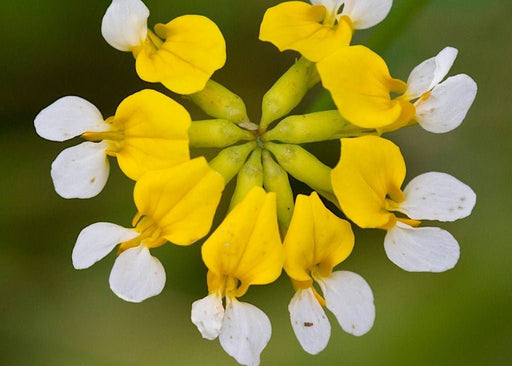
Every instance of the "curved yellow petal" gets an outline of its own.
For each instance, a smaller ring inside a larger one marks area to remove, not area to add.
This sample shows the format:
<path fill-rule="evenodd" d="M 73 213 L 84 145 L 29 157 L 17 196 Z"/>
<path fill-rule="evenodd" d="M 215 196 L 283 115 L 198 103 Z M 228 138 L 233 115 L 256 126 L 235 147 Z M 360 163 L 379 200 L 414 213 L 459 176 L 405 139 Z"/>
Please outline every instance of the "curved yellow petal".
<path fill-rule="evenodd" d="M 119 149 L 114 150 L 121 170 L 130 178 L 136 180 L 149 170 L 163 169 L 189 160 L 188 131 L 191 121 L 189 114 L 181 105 L 161 93 L 151 90 L 143 90 L 124 99 L 118 107 L 115 115 L 113 124 L 119 127 L 124 134 L 124 139 L 119 142 L 113 142 L 112 148 L 116 148 L 116 144 L 119 144 Z"/>
<path fill-rule="evenodd" d="M 294 50 L 299 52 L 310 61 L 316 62 L 340 49 L 349 45 L 352 37 L 352 31 L 351 27 L 343 17 L 338 24 L 334 26 L 323 24 L 327 11 L 325 7 L 320 5 L 314 6 L 303 2 L 295 1 L 291 1 L 282 3 L 267 10 L 261 23 L 259 39 L 263 41 L 267 41 L 273 43 L 280 51 L 289 50 Z"/>
<path fill-rule="evenodd" d="M 322 60 L 316 65 L 322 80 L 323 86 L 330 91 L 341 115 L 355 125 L 366 128 L 374 128 L 386 126 L 392 124 L 398 120 L 402 112 L 402 104 L 397 100 L 391 100 L 390 92 L 404 92 L 407 87 L 405 83 L 391 77 L 385 61 L 378 55 L 364 46 L 351 46 L 343 48 Z"/>
<path fill-rule="evenodd" d="M 160 82 L 170 90 L 180 94 L 191 94 L 202 90 L 214 72 L 222 67 L 226 60 L 226 52 L 225 41 L 221 32 L 214 22 L 204 16 L 194 15 L 185 15 L 174 19 L 166 24 L 156 24 L 155 29 L 156 33 L 165 41 L 156 48 L 145 46 L 136 56 L 136 69 L 138 74 L 143 80 L 151 82 Z"/>
<path fill-rule="evenodd" d="M 341 139 L 341 157 L 337 166 L 333 169 L 331 174 L 333 189 L 341 208 L 348 218 L 362 228 L 381 228 L 394 224 L 396 219 L 394 215 L 386 210 L 386 198 L 400 203 L 404 198 L 400 188 L 404 180 L 406 171 L 405 163 L 398 147 L 390 141 L 376 136 L 366 136 L 352 139 Z"/>
<path fill-rule="evenodd" d="M 337 217 L 324 206 L 317 193 L 313 192 L 310 196 L 298 195 L 296 199 L 296 204 L 292 220 L 284 242 L 285 258 L 284 268 L 289 276 L 294 280 L 299 282 L 311 280 L 309 272 L 317 265 L 320 276 L 325 277 L 329 276 L 335 266 L 345 260 L 352 251 L 354 243 L 354 235 L 348 222 Z"/>
<path fill-rule="evenodd" d="M 147 172 L 136 184 L 134 191 L 134 199 L 140 215 L 149 217 L 156 223 L 161 231 L 160 236 L 177 245 L 189 245 L 200 239 L 209 232 L 224 186 L 224 180 L 221 175 L 209 167 L 205 159 L 201 157 L 189 161 L 171 168 Z"/>
<path fill-rule="evenodd" d="M 242 296 L 251 284 L 264 284 L 271 283 L 279 277 L 283 264 L 284 256 L 277 223 L 275 193 L 267 193 L 260 187 L 254 187 L 246 196 L 227 216 L 211 236 L 207 239 L 202 248 L 202 257 L 206 265 L 216 276 L 234 278 L 238 279 L 241 283 L 235 296 Z"/>

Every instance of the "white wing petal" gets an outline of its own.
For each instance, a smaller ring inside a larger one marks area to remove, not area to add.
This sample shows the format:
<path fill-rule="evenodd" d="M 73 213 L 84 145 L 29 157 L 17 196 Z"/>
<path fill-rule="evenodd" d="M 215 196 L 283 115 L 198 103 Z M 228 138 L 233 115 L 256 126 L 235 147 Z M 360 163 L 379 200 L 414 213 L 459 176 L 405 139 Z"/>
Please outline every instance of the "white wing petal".
<path fill-rule="evenodd" d="M 408 86 L 407 95 L 410 100 L 415 99 L 419 97 L 430 90 L 442 81 L 449 71 L 453 64 L 458 54 L 458 50 L 452 47 L 446 47 L 437 54 L 436 56 L 426 60 L 414 68 L 410 74 L 407 82 Z"/>
<path fill-rule="evenodd" d="M 145 41 L 147 34 L 147 20 L 149 16 L 149 10 L 143 2 L 139 0 L 113 0 L 111 4 L 107 9 L 102 21 L 101 32 L 105 40 L 113 47 L 121 51 L 131 51 L 132 48 L 139 45 Z"/>
<path fill-rule="evenodd" d="M 314 355 L 322 351 L 327 346 L 330 336 L 331 329 L 330 324 L 322 307 L 318 302 L 311 288 L 303 290 L 299 289 L 294 295 L 288 307 L 291 323 L 296 336 L 303 349 L 307 352 Z"/>
<path fill-rule="evenodd" d="M 46 139 L 54 141 L 64 141 L 80 135 L 85 132 L 99 132 L 106 131 L 111 127 L 103 121 L 103 117 L 100 112 L 93 104 L 82 98 L 74 96 L 67 96 L 59 99 L 41 111 L 36 117 L 34 121 L 35 128 L 38 135 Z"/>
<path fill-rule="evenodd" d="M 416 272 L 442 272 L 454 267 L 458 260 L 460 252 L 458 243 L 450 233 L 439 228 L 429 227 L 414 228 L 400 222 L 397 222 L 395 226 L 387 232 L 384 243 L 386 253 L 389 259 L 398 266 L 407 271 Z"/>
<path fill-rule="evenodd" d="M 192 322 L 195 324 L 203 337 L 210 340 L 216 339 L 220 332 L 224 315 L 224 310 L 221 297 L 217 293 L 213 293 L 201 299 L 196 301 L 192 304 L 191 317 Z"/>
<path fill-rule="evenodd" d="M 118 244 L 133 239 L 140 234 L 131 229 L 128 229 L 118 225 L 110 223 L 100 222 L 88 226 L 81 231 L 78 237 L 72 253 L 73 266 L 77 269 L 82 269 L 87 268 L 106 256 Z"/>
<path fill-rule="evenodd" d="M 355 29 L 367 29 L 381 22 L 386 17 L 390 10 L 392 5 L 392 0 L 344 0 L 345 4 L 341 15 L 347 15 L 351 20 Z"/>
<path fill-rule="evenodd" d="M 251 304 L 240 302 L 235 299 L 230 300 L 228 297 L 226 309 L 219 339 L 223 349 L 239 363 L 243 365 L 252 366 L 257 366 L 260 362 L 260 355 L 270 339 L 271 335 L 271 325 L 267 316 L 259 309 Z"/>
<path fill-rule="evenodd" d="M 448 174 L 436 172 L 430 172 L 418 176 L 411 180 L 404 190 L 405 201 L 400 204 L 399 211 L 404 213 L 412 219 L 421 220 L 426 220 L 453 221 L 469 216 L 476 202 L 476 195 L 470 187 Z"/>
<path fill-rule="evenodd" d="M 52 164 L 51 170 L 51 174 L 55 189 L 58 194 L 64 198 L 90 198 L 96 196 L 104 187 L 108 178 L 109 172 L 109 165 L 105 150 L 107 145 L 106 143 L 85 142 L 76 146 L 65 149 L 59 154 Z"/>
<path fill-rule="evenodd" d="M 373 295 L 371 289 L 365 280 L 359 275 L 355 273 L 347 271 L 338 271 L 332 273 L 329 277 L 317 279 L 321 288 L 325 298 L 327 307 L 336 317 L 343 330 L 356 336 L 360 336 L 366 333 L 372 328 L 375 317 L 375 307 L 373 301 Z"/>
<path fill-rule="evenodd" d="M 416 119 L 423 129 L 434 133 L 443 133 L 451 131 L 460 125 L 464 119 L 476 96 L 477 90 L 477 85 L 472 78 L 464 74 L 460 74 L 449 78 L 435 87 L 426 99 L 421 98 L 415 103 L 416 109 Z"/>
<path fill-rule="evenodd" d="M 117 296 L 126 301 L 138 303 L 150 297 L 157 295 L 163 290 L 166 279 L 165 271 L 159 260 L 151 255 L 148 248 L 142 245 L 138 245 L 140 246 L 128 249 L 118 256 L 111 271 L 109 280 L 111 289 Z"/>

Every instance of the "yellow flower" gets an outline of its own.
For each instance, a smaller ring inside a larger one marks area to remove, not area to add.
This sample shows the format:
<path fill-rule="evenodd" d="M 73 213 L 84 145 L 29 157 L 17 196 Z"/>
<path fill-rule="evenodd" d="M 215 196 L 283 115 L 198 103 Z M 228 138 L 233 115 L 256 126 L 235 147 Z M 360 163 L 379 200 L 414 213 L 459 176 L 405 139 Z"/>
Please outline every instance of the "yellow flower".
<path fill-rule="evenodd" d="M 457 49 L 446 47 L 436 56 L 425 61 L 413 69 L 406 83 L 400 80 L 392 78 L 385 62 L 380 56 L 364 46 L 351 46 L 342 49 L 320 61 L 317 66 L 324 87 L 330 91 L 341 115 L 355 125 L 366 128 L 376 128 L 383 132 L 397 129 L 405 126 L 413 121 L 417 121 L 423 128 L 431 132 L 440 133 L 447 132 L 457 127 L 464 119 L 476 95 L 477 85 L 468 75 L 460 74 L 441 82 L 449 71 L 457 55 Z M 392 93 L 400 96 L 391 98 Z"/>
<path fill-rule="evenodd" d="M 136 60 L 136 71 L 143 80 L 150 82 L 159 82 L 175 93 L 188 94 L 197 92 L 203 89 L 213 73 L 224 65 L 226 60 L 225 42 L 221 32 L 213 22 L 204 16 L 194 15 L 181 16 L 165 24 L 156 24 L 154 33 L 147 28 L 148 8 L 139 0 L 113 0 L 103 18 L 101 30 L 104 38 L 110 45 L 119 50 L 132 52 Z"/>
<path fill-rule="evenodd" d="M 334 313 L 340 325 L 346 332 L 356 335 L 362 335 L 372 327 L 375 315 L 375 311 L 371 289 L 362 277 L 354 273 L 346 271 L 333 272 L 334 267 L 346 259 L 351 252 L 354 245 L 354 235 L 348 222 L 337 217 L 324 206 L 317 194 L 313 192 L 310 196 L 298 195 L 292 220 L 284 242 L 285 256 L 284 268 L 297 290 L 289 305 L 291 323 L 297 338 L 305 351 L 312 354 L 317 354 L 325 348 L 330 338 L 330 324 L 321 306 L 325 306 Z M 325 300 L 317 292 L 313 286 L 313 279 L 317 282 L 322 290 Z"/>
<path fill-rule="evenodd" d="M 110 275 L 110 287 L 115 294 L 126 301 L 139 302 L 160 293 L 165 285 L 165 272 L 161 263 L 149 253 L 149 249 L 161 246 L 169 241 L 177 245 L 190 245 L 207 234 L 210 229 L 224 186 L 224 180 L 222 176 L 209 167 L 204 158 L 197 158 L 171 168 L 146 173 L 135 185 L 134 199 L 139 213 L 134 217 L 132 230 L 112 223 L 96 223 L 84 228 L 79 235 L 72 253 L 73 264 L 76 269 L 87 268 L 104 257 L 119 243 L 119 255 L 116 259 Z"/>
<path fill-rule="evenodd" d="M 311 0 L 313 5 L 297 1 L 284 2 L 267 10 L 261 24 L 260 33 L 260 40 L 272 42 L 280 51 L 289 50 L 295 50 L 299 52 L 310 61 L 316 62 L 340 49 L 349 45 L 354 29 L 363 29 L 371 27 L 383 20 L 391 8 L 392 0 Z M 341 14 L 337 13 L 342 5 L 344 4 Z"/>
<path fill-rule="evenodd" d="M 459 255 L 459 247 L 457 241 L 447 231 L 432 227 L 418 228 L 421 220 L 453 221 L 470 215 L 477 199 L 471 188 L 448 174 L 433 172 L 426 173 L 416 177 L 402 191 L 401 187 L 405 177 L 406 170 L 405 163 L 398 147 L 388 140 L 373 136 L 366 136 L 353 139 L 341 139 L 342 144 L 340 161 L 332 172 L 332 186 L 341 208 L 350 220 L 363 228 L 379 228 L 387 230 L 384 244 L 387 255 L 396 264 L 407 271 L 423 271 L 440 272 L 452 268 L 457 262 Z M 396 214 L 406 214 L 408 218 Z"/>
<path fill-rule="evenodd" d="M 248 365 L 259 365 L 260 354 L 270 339 L 271 325 L 266 315 L 253 305 L 241 302 L 236 299 L 244 294 L 250 285 L 267 284 L 276 280 L 282 271 L 283 261 L 283 252 L 277 223 L 275 193 L 267 193 L 260 187 L 255 187 L 246 196 L 229 214 L 211 236 L 207 239 L 202 248 L 202 257 L 208 269 L 208 296 L 195 302 L 192 306 L 192 321 L 197 326 L 203 337 L 212 340 L 218 337 L 224 350 L 241 364 Z M 225 312 L 222 302 L 222 297 L 226 297 L 226 308 Z"/>
<path fill-rule="evenodd" d="M 80 135 L 89 141 L 62 151 L 52 164 L 51 174 L 57 193 L 66 198 L 88 198 L 97 195 L 105 186 L 109 173 L 108 155 L 116 157 L 122 171 L 130 178 L 136 180 L 142 176 L 146 171 L 170 167 L 189 160 L 188 131 L 191 122 L 189 114 L 182 106 L 166 96 L 153 90 L 143 90 L 124 99 L 118 107 L 114 116 L 104 120 L 101 114 L 95 106 L 82 98 L 71 96 L 61 98 L 40 112 L 34 122 L 37 133 L 42 137 L 54 141 L 64 141 Z"/>

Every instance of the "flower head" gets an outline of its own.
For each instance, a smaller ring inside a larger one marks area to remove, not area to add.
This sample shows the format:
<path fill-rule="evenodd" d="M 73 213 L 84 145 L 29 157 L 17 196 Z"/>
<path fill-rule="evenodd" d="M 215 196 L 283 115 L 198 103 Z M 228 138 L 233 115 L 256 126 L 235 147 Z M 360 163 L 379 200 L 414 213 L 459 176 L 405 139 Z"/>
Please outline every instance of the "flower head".
<path fill-rule="evenodd" d="M 108 43 L 118 50 L 132 52 L 136 60 L 136 71 L 143 80 L 150 82 L 160 82 L 170 90 L 182 94 L 189 94 L 197 92 L 203 89 L 213 73 L 224 65 L 226 58 L 225 41 L 218 27 L 206 17 L 197 15 L 187 15 L 176 18 L 166 24 L 156 24 L 154 34 L 147 26 L 147 20 L 149 16 L 149 9 L 139 0 L 113 0 L 103 18 L 101 29 L 103 36 Z"/>
<path fill-rule="evenodd" d="M 115 156 L 122 171 L 130 178 L 135 180 L 141 177 L 146 171 L 170 167 L 189 160 L 188 131 L 190 124 L 190 116 L 182 106 L 163 94 L 152 90 L 143 90 L 128 97 L 121 102 L 114 116 L 104 120 L 98 109 L 88 101 L 74 96 L 63 97 L 41 111 L 36 117 L 34 122 L 37 133 L 42 137 L 54 141 L 64 141 L 80 135 L 88 141 L 62 151 L 52 164 L 51 175 L 57 192 L 64 198 L 89 198 L 98 194 L 106 183 L 109 173 L 109 166 L 107 155 Z"/>
<path fill-rule="evenodd" d="M 385 61 L 371 50 L 363 46 L 350 46 L 342 49 L 320 61 L 317 65 L 324 87 L 330 91 L 341 115 L 355 125 L 366 128 L 378 128 L 383 131 L 394 130 L 416 121 L 425 129 L 431 132 L 441 133 L 453 130 L 463 121 L 476 95 L 477 89 L 476 83 L 467 75 L 461 74 L 449 78 L 441 82 L 449 71 L 457 55 L 457 49 L 450 47 L 444 48 L 438 55 L 423 62 L 412 70 L 407 83 L 391 77 Z M 391 93 L 400 94 L 395 98 L 391 98 Z"/>
<path fill-rule="evenodd" d="M 425 173 L 413 179 L 402 192 L 401 187 L 405 177 L 405 163 L 398 147 L 387 140 L 372 135 L 353 139 L 342 139 L 341 159 L 332 172 L 332 182 L 334 192 L 344 213 L 355 223 L 363 228 L 381 228 L 386 230 L 385 247 L 387 255 L 395 264 L 409 271 L 423 271 L 440 272 L 452 268 L 457 262 L 459 255 L 459 247 L 457 241 L 446 231 L 438 228 L 428 227 L 418 228 L 421 220 L 453 221 L 470 215 L 477 199 L 471 188 L 448 174 L 435 172 Z M 406 214 L 408 218 L 396 214 Z"/>

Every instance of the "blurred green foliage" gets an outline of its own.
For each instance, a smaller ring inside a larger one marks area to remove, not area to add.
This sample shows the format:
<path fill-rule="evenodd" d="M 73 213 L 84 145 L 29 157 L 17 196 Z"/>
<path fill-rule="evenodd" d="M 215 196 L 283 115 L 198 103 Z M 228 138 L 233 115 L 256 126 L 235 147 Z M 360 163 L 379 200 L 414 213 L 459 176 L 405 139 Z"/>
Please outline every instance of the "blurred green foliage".
<path fill-rule="evenodd" d="M 162 294 L 137 305 L 121 301 L 108 289 L 108 274 L 114 258 L 113 254 L 86 271 L 74 271 L 69 257 L 78 232 L 93 221 L 108 221 L 128 225 L 135 210 L 131 197 L 133 183 L 124 178 L 114 163 L 106 190 L 92 200 L 65 200 L 55 195 L 49 175 L 50 164 L 59 151 L 75 142 L 62 144 L 45 141 L 34 135 L 33 118 L 41 109 L 63 95 L 79 95 L 93 102 L 109 117 L 123 98 L 142 88 L 151 87 L 164 91 L 159 85 L 148 85 L 137 78 L 131 56 L 112 49 L 103 40 L 99 30 L 101 19 L 109 1 L 0 1 L 0 28 L 3 39 L 0 63 L 0 150 L 0 224 L 3 229 L 0 256 L 0 366 L 49 365 L 236 365 L 217 343 L 203 340 L 189 319 L 191 302 L 206 295 L 205 269 L 200 260 L 199 244 L 186 248 L 167 245 L 154 251 L 167 269 L 167 285 Z M 478 196 L 477 207 L 468 219 L 443 225 L 461 242 L 461 258 L 455 269 L 441 274 L 412 274 L 398 269 L 384 256 L 382 231 L 356 230 L 356 247 L 350 258 L 339 267 L 361 273 L 373 288 L 378 315 L 373 330 L 360 339 L 343 333 L 330 316 L 333 329 L 329 347 L 317 357 L 302 352 L 289 324 L 287 306 L 293 291 L 284 276 L 274 285 L 252 288 L 242 300 L 256 304 L 271 317 L 273 336 L 262 356 L 262 365 L 507 365 L 512 358 L 510 339 L 512 298 L 511 229 L 512 128 L 510 118 L 512 74 L 512 32 L 510 28 L 511 0 L 432 0 L 406 20 L 407 28 L 387 32 L 398 10 L 411 0 L 396 0 L 389 19 L 380 25 L 357 34 L 356 42 L 371 39 L 376 49 L 381 49 L 394 77 L 406 78 L 411 68 L 449 44 L 461 51 L 451 74 L 468 73 L 479 83 L 479 94 L 463 125 L 449 134 L 434 135 L 415 127 L 388 136 L 400 145 L 408 165 L 408 178 L 432 170 L 450 173 L 472 186 Z M 296 57 L 291 51 L 281 54 L 271 45 L 257 41 L 259 23 L 266 8 L 279 1 L 201 0 L 146 1 L 151 11 L 150 23 L 164 22 L 184 13 L 203 14 L 216 21 L 227 39 L 228 64 L 213 77 L 242 96 L 251 116 L 257 120 L 262 95 Z M 326 161 L 335 162 L 339 149 L 335 142 L 322 150 Z M 193 109 L 196 118 L 203 117 Z"/>

